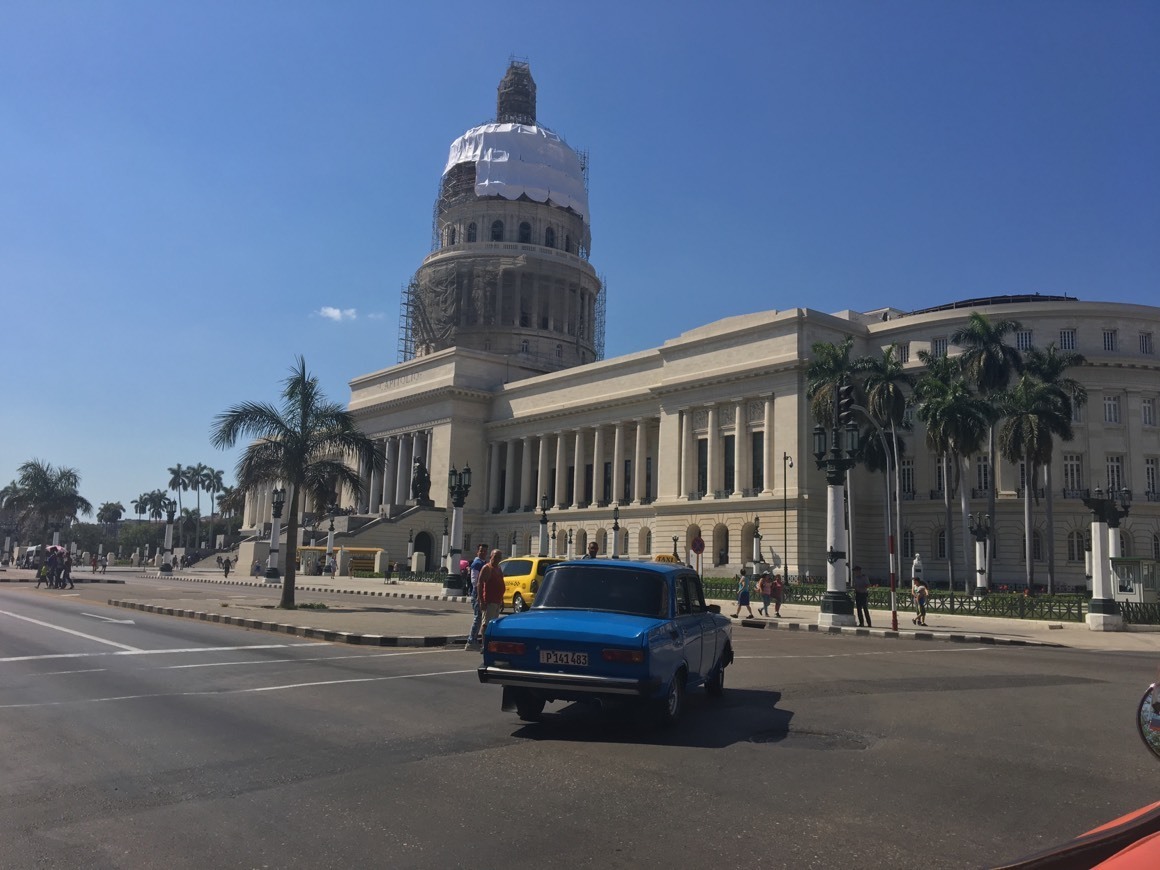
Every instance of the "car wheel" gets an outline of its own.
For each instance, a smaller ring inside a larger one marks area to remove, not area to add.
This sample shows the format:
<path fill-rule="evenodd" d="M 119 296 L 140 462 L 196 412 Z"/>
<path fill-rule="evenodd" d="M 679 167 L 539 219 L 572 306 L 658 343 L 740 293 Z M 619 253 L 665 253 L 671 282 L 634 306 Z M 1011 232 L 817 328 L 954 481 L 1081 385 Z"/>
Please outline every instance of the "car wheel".
<path fill-rule="evenodd" d="M 684 706 L 685 683 L 685 670 L 680 670 L 674 676 L 669 685 L 665 695 L 658 703 L 657 710 L 658 724 L 662 726 L 670 726 L 676 723 L 679 718 Z"/>
<path fill-rule="evenodd" d="M 724 658 L 710 676 L 706 682 L 705 687 L 708 694 L 714 697 L 722 697 L 724 690 L 724 685 L 725 663 Z"/>
<path fill-rule="evenodd" d="M 512 607 L 513 613 L 525 612 L 528 608 L 521 594 L 518 592 L 514 594 L 512 601 Z"/>
<path fill-rule="evenodd" d="M 516 709 L 518 717 L 523 721 L 534 722 L 539 720 L 546 703 L 544 699 L 528 694 L 526 694 L 516 701 Z"/>

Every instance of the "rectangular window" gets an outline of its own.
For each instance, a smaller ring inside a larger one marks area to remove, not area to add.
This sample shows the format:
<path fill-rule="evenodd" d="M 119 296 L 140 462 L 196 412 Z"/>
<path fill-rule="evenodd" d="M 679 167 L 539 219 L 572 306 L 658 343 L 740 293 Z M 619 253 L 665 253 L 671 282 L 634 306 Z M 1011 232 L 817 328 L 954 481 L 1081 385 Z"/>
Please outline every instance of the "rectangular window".
<path fill-rule="evenodd" d="M 1019 488 L 1021 492 L 1026 488 L 1027 484 L 1026 464 L 1024 461 L 1020 461 L 1018 466 L 1019 474 Z"/>
<path fill-rule="evenodd" d="M 1105 329 L 1103 332 L 1103 350 L 1109 352 L 1113 352 L 1117 350 L 1117 331 L 1113 329 Z"/>
<path fill-rule="evenodd" d="M 904 408 L 903 421 L 908 424 L 913 424 L 914 420 L 914 406 L 909 404 Z"/>
<path fill-rule="evenodd" d="M 1145 458 L 1145 491 L 1148 493 L 1156 493 L 1157 489 L 1158 473 L 1160 473 L 1158 459 L 1154 457 Z"/>
<path fill-rule="evenodd" d="M 1152 332 L 1141 332 L 1139 335 L 1139 346 L 1141 354 L 1150 355 L 1154 354 Z"/>
<path fill-rule="evenodd" d="M 1080 424 L 1084 422 L 1084 410 L 1082 405 L 1073 401 L 1072 404 L 1072 423 Z"/>
<path fill-rule="evenodd" d="M 1106 459 L 1107 481 L 1107 487 L 1109 491 L 1120 490 L 1123 486 L 1123 457 L 1119 455 L 1109 455 Z"/>
<path fill-rule="evenodd" d="M 991 476 L 990 471 L 989 458 L 985 456 L 976 457 L 976 471 L 977 477 L 976 481 L 978 491 L 985 493 L 989 491 L 991 487 Z"/>
<path fill-rule="evenodd" d="M 606 505 L 612 501 L 612 462 L 603 462 L 603 479 L 601 491 L 601 502 Z"/>
<path fill-rule="evenodd" d="M 944 469 L 942 461 L 938 461 L 936 464 L 936 491 L 940 493 L 944 492 Z"/>
<path fill-rule="evenodd" d="M 1076 334 L 1075 329 L 1061 329 L 1059 335 L 1059 345 L 1061 350 L 1067 350 L 1074 351 L 1076 347 Z"/>
<path fill-rule="evenodd" d="M 645 458 L 645 497 L 651 500 L 654 492 L 653 479 L 653 472 L 652 470 L 653 460 L 651 456 Z"/>
<path fill-rule="evenodd" d="M 723 482 L 725 492 L 732 493 L 735 489 L 735 459 L 736 455 L 735 448 L 735 435 L 726 435 L 721 439 L 723 444 L 724 454 L 724 478 Z"/>
<path fill-rule="evenodd" d="M 1155 426 L 1155 400 L 1152 398 L 1146 398 L 1142 400 L 1141 409 L 1141 421 L 1143 426 Z"/>
<path fill-rule="evenodd" d="M 1104 400 L 1104 423 L 1117 424 L 1121 423 L 1120 412 L 1120 397 L 1117 395 L 1105 395 Z"/>
<path fill-rule="evenodd" d="M 631 458 L 624 460 L 624 484 L 621 504 L 631 503 L 632 499 L 632 475 L 633 471 Z"/>
<path fill-rule="evenodd" d="M 947 354 L 948 344 L 947 336 L 937 336 L 932 339 L 931 346 L 931 354 L 936 357 L 944 356 Z"/>
<path fill-rule="evenodd" d="M 1082 459 L 1082 454 L 1070 453 L 1063 455 L 1063 485 L 1065 490 L 1070 490 L 1075 491 L 1083 488 Z"/>
<path fill-rule="evenodd" d="M 900 491 L 903 493 L 914 493 L 914 463 L 912 458 L 900 459 L 899 467 L 900 475 Z"/>
<path fill-rule="evenodd" d="M 707 490 L 707 472 L 708 450 L 708 440 L 700 437 L 697 441 L 697 491 L 704 494 Z"/>
<path fill-rule="evenodd" d="M 910 359 L 910 346 L 909 342 L 902 342 L 897 344 L 896 349 L 897 359 L 902 363 L 908 363 Z"/>
<path fill-rule="evenodd" d="M 753 432 L 751 438 L 752 449 L 751 453 L 752 459 L 752 474 L 751 485 L 753 489 L 759 491 L 767 488 L 765 484 L 764 458 L 764 432 Z"/>
<path fill-rule="evenodd" d="M 1032 345 L 1032 330 L 1020 330 L 1016 332 L 1016 345 L 1018 350 L 1023 351 L 1027 351 L 1031 349 Z"/>

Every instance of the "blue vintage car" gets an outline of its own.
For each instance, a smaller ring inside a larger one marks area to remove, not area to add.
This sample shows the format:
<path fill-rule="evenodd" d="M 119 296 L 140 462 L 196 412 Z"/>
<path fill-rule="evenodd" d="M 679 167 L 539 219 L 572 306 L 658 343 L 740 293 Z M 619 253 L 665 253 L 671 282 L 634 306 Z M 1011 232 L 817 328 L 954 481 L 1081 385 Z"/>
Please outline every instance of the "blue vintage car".
<path fill-rule="evenodd" d="M 725 668 L 733 661 L 731 624 L 716 605 L 706 605 L 699 576 L 685 565 L 580 559 L 553 565 L 547 572 L 531 610 L 499 618 L 489 624 L 484 640 L 483 664 L 477 671 L 481 682 L 503 685 L 502 710 L 515 710 L 521 719 L 535 721 L 548 701 L 632 701 L 650 706 L 662 723 L 675 722 L 682 710 L 686 691 L 703 684 L 710 695 L 722 694 Z"/>

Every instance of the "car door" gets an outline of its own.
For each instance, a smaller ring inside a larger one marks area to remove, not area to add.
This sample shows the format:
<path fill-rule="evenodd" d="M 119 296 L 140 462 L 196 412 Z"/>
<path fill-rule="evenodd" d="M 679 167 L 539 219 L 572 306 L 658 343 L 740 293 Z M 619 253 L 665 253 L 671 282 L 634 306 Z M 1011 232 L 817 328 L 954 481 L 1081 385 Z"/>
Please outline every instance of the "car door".
<path fill-rule="evenodd" d="M 696 575 L 684 573 L 676 577 L 675 590 L 677 607 L 676 620 L 680 637 L 681 653 L 686 664 L 691 682 L 704 679 L 703 620 L 703 602 L 699 601 L 697 593 L 700 587 Z"/>

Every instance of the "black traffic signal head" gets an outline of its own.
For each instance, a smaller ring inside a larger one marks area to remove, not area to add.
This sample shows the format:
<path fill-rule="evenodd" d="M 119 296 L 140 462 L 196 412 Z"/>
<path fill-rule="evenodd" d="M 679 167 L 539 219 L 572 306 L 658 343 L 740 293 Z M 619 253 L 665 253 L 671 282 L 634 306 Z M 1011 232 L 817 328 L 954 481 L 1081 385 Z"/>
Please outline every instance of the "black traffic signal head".
<path fill-rule="evenodd" d="M 854 392 L 854 387 L 851 385 L 844 385 L 839 388 L 838 401 L 838 419 L 840 424 L 846 424 L 852 422 L 853 418 Z"/>

